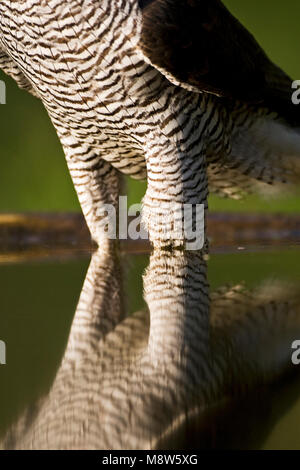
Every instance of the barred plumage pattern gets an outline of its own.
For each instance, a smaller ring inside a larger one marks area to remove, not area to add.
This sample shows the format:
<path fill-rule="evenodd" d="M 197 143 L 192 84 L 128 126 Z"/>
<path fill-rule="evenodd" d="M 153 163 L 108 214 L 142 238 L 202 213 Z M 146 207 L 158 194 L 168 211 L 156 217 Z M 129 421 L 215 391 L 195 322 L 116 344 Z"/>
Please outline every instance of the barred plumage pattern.
<path fill-rule="evenodd" d="M 143 2 L 136 0 L 31 0 L 18 1 L 2 0 L 0 4 L 0 67 L 15 79 L 20 86 L 28 90 L 41 99 L 47 110 L 60 138 L 85 217 L 95 240 L 99 241 L 103 235 L 98 208 L 101 203 L 116 203 L 119 192 L 119 171 L 138 179 L 147 178 L 148 187 L 144 201 L 144 219 L 153 240 L 159 239 L 160 227 L 153 224 L 155 210 L 163 201 L 171 210 L 173 202 L 206 204 L 209 185 L 220 194 L 236 197 L 243 191 L 255 187 L 254 178 L 267 183 L 299 178 L 299 169 L 300 135 L 266 106 L 246 104 L 235 99 L 223 100 L 213 94 L 195 92 L 186 84 L 173 85 L 171 75 L 152 66 L 141 47 L 143 20 Z M 170 0 L 156 0 L 157 4 L 176 5 Z"/>
<path fill-rule="evenodd" d="M 182 442 L 190 438 L 184 434 L 196 416 L 202 428 L 207 418 L 206 412 L 226 398 L 235 400 L 243 392 L 270 382 L 292 367 L 290 344 L 300 334 L 299 288 L 277 283 L 269 283 L 250 292 L 241 286 L 222 288 L 210 296 L 206 273 L 207 267 L 201 253 L 179 251 L 174 254 L 158 250 L 153 251 L 144 279 L 145 298 L 150 312 L 142 311 L 124 318 L 121 271 L 118 257 L 113 246 L 105 245 L 93 255 L 73 322 L 67 347 L 59 370 L 49 393 L 33 406 L 26 410 L 20 420 L 11 427 L 0 447 L 19 449 L 150 449 L 162 446 L 174 446 L 173 436 L 182 425 Z"/>

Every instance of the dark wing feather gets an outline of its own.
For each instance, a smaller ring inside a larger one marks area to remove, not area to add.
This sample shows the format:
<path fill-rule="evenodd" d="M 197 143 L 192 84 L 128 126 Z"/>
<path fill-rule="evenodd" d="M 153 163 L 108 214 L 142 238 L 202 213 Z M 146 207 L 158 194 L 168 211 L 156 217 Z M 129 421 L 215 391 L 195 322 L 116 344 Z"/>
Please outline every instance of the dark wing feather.
<path fill-rule="evenodd" d="M 143 20 L 140 47 L 145 57 L 174 83 L 193 90 L 211 93 L 224 97 L 242 100 L 251 103 L 261 103 L 278 112 L 291 121 L 300 120 L 291 101 L 292 91 L 292 80 L 278 67 L 272 63 L 250 33 L 235 19 L 219 0 L 140 0 Z"/>

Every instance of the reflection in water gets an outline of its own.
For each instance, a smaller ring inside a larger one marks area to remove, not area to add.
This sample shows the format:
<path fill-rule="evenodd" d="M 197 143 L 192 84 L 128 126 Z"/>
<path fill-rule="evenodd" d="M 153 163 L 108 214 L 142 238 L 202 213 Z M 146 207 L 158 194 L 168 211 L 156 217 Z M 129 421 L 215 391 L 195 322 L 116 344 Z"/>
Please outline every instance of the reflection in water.
<path fill-rule="evenodd" d="M 270 391 L 262 386 L 277 378 L 291 367 L 291 344 L 295 338 L 300 337 L 300 293 L 291 286 L 279 283 L 269 283 L 250 292 L 240 286 L 224 288 L 210 295 L 207 279 L 207 265 L 202 253 L 154 251 L 144 277 L 144 289 L 149 311 L 140 311 L 127 318 L 123 310 L 122 281 L 118 255 L 113 245 L 101 247 L 93 256 L 73 322 L 65 355 L 49 394 L 29 409 L 10 430 L 2 444 L 3 448 L 48 449 L 110 449 L 199 448 L 259 446 L 269 428 L 284 410 L 277 405 L 270 411 L 266 404 L 277 400 Z"/>

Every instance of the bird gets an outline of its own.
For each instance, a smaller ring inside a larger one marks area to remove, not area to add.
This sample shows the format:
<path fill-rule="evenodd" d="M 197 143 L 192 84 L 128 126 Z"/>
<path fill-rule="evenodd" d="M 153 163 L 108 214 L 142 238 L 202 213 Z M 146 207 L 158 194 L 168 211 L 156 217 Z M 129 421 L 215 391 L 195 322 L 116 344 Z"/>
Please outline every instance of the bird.
<path fill-rule="evenodd" d="M 184 218 L 182 208 L 186 205 L 203 207 L 207 212 L 209 191 L 235 198 L 256 190 L 267 192 L 271 186 L 281 191 L 284 183 L 298 184 L 300 173 L 300 113 L 292 98 L 294 81 L 271 61 L 253 37 L 219 0 L 25 0 L 21 2 L 2 0 L 0 4 L 0 68 L 25 89 L 42 101 L 56 130 L 64 151 L 71 176 L 92 238 L 100 245 L 105 236 L 106 220 L 101 209 L 109 203 L 118 209 L 122 174 L 148 181 L 143 203 L 143 222 L 155 247 L 186 245 L 186 236 L 171 236 L 178 218 Z"/>
<path fill-rule="evenodd" d="M 290 393 L 283 399 L 276 382 L 279 378 L 296 377 L 297 371 L 291 360 L 291 344 L 300 331 L 300 293 L 298 284 L 281 280 L 265 279 L 252 288 L 242 283 L 222 286 L 212 291 L 209 286 L 207 273 L 210 266 L 203 251 L 153 249 L 144 277 L 145 307 L 128 315 L 123 285 L 126 262 L 122 264 L 116 248 L 116 242 L 109 240 L 93 253 L 72 324 L 66 348 L 56 374 L 48 390 L 22 409 L 0 438 L 0 449 L 121 450 L 223 448 L 225 442 L 232 448 L 260 448 L 266 435 L 291 405 L 296 396 Z M 256 442 L 249 444 L 254 435 Z"/>

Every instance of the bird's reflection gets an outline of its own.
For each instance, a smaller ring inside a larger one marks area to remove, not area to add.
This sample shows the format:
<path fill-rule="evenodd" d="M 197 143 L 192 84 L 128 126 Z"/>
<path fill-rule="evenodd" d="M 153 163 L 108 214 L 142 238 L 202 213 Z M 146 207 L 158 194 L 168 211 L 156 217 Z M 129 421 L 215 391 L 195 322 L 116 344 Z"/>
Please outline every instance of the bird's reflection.
<path fill-rule="evenodd" d="M 6 448 L 45 449 L 107 449 L 204 448 L 259 445 L 271 425 L 284 410 L 274 405 L 271 413 L 264 405 L 272 400 L 276 405 L 276 394 L 264 388 L 291 368 L 291 344 L 295 338 L 300 337 L 300 293 L 293 287 L 272 282 L 250 292 L 240 286 L 228 287 L 211 294 L 207 279 L 207 264 L 202 252 L 164 251 L 155 250 L 150 257 L 150 262 L 144 277 L 144 292 L 149 311 L 140 311 L 126 317 L 123 308 L 122 283 L 119 255 L 113 243 L 104 245 L 93 255 L 73 322 L 67 347 L 61 365 L 49 394 L 24 414 L 8 433 L 2 446 Z M 253 428 L 255 436 L 253 445 Z"/>

